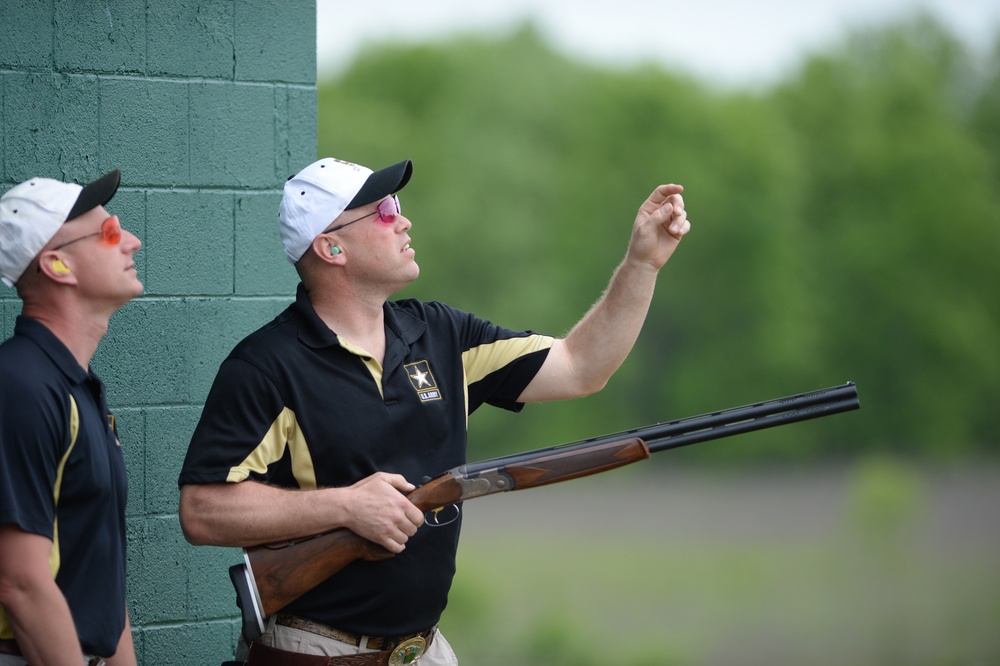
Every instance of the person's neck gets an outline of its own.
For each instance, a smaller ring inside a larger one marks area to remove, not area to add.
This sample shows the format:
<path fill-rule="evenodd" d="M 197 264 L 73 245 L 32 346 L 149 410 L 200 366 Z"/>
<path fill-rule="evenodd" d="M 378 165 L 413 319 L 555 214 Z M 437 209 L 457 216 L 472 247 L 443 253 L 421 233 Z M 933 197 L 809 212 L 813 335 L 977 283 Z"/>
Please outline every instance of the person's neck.
<path fill-rule="evenodd" d="M 384 312 L 383 308 L 385 301 L 374 298 L 366 299 L 354 297 L 340 293 L 335 298 L 325 293 L 310 293 L 310 300 L 316 313 L 332 331 L 346 340 L 371 354 L 381 363 L 385 347 Z"/>
<path fill-rule="evenodd" d="M 33 305 L 26 303 L 22 309 L 22 315 L 38 321 L 52 332 L 68 349 L 83 369 L 88 370 L 92 359 L 101 341 L 108 331 L 109 317 L 96 317 L 73 307 L 65 307 L 59 308 Z"/>

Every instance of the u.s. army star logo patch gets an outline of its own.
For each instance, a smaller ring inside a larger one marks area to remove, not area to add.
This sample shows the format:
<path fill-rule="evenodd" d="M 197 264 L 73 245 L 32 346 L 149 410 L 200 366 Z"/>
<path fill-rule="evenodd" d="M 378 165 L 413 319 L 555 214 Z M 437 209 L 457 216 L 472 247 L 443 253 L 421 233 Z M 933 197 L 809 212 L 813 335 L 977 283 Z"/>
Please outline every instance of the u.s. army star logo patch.
<path fill-rule="evenodd" d="M 404 366 L 411 384 L 417 393 L 418 397 L 423 402 L 438 400 L 442 399 L 442 395 L 430 370 L 428 361 L 424 360 L 408 364 Z"/>

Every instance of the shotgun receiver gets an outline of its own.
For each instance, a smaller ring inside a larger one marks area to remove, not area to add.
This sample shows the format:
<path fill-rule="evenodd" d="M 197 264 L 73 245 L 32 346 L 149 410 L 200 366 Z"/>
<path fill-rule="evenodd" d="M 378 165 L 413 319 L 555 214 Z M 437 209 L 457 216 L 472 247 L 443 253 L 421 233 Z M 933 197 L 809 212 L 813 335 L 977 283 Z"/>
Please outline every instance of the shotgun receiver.
<path fill-rule="evenodd" d="M 849 381 L 843 385 L 630 430 L 571 443 L 463 465 L 447 471 L 410 492 L 407 497 L 435 523 L 442 508 L 449 507 L 465 500 L 495 493 L 531 488 L 594 474 L 649 458 L 652 453 L 771 427 L 840 413 L 860 408 L 855 384 Z M 244 562 L 229 569 L 243 620 L 242 632 L 248 643 L 264 632 L 265 619 L 355 560 L 376 560 L 391 557 L 393 553 L 343 527 L 294 541 L 254 546 L 243 550 Z"/>

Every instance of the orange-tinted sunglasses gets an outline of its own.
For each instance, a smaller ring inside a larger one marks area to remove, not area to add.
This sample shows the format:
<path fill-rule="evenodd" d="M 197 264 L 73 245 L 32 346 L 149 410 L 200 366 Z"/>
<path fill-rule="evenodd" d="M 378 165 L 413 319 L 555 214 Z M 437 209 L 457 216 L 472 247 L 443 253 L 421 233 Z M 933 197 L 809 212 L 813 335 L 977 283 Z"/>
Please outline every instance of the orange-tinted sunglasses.
<path fill-rule="evenodd" d="M 100 236 L 103 244 L 113 247 L 118 245 L 121 240 L 121 226 L 117 215 L 112 215 L 103 222 L 100 231 L 85 235 L 66 242 L 50 249 L 50 251 L 58 250 L 78 241 L 95 236 Z"/>

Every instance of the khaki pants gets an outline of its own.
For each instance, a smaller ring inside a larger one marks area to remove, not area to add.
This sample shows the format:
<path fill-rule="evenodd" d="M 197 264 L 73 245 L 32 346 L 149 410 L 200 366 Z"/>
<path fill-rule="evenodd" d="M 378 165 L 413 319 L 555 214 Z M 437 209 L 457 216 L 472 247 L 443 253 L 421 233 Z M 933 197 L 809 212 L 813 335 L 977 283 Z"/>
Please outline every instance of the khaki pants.
<path fill-rule="evenodd" d="M 275 624 L 275 617 L 270 617 L 264 632 L 258 641 L 271 647 L 303 654 L 330 656 L 340 656 L 360 654 L 374 651 L 294 628 Z M 458 660 L 452 648 L 439 630 L 426 652 L 415 662 L 417 666 L 458 666 Z M 237 661 L 243 661 L 247 659 L 248 648 L 241 637 L 236 654 Z M 368 641 L 362 639 L 362 646 Z"/>

